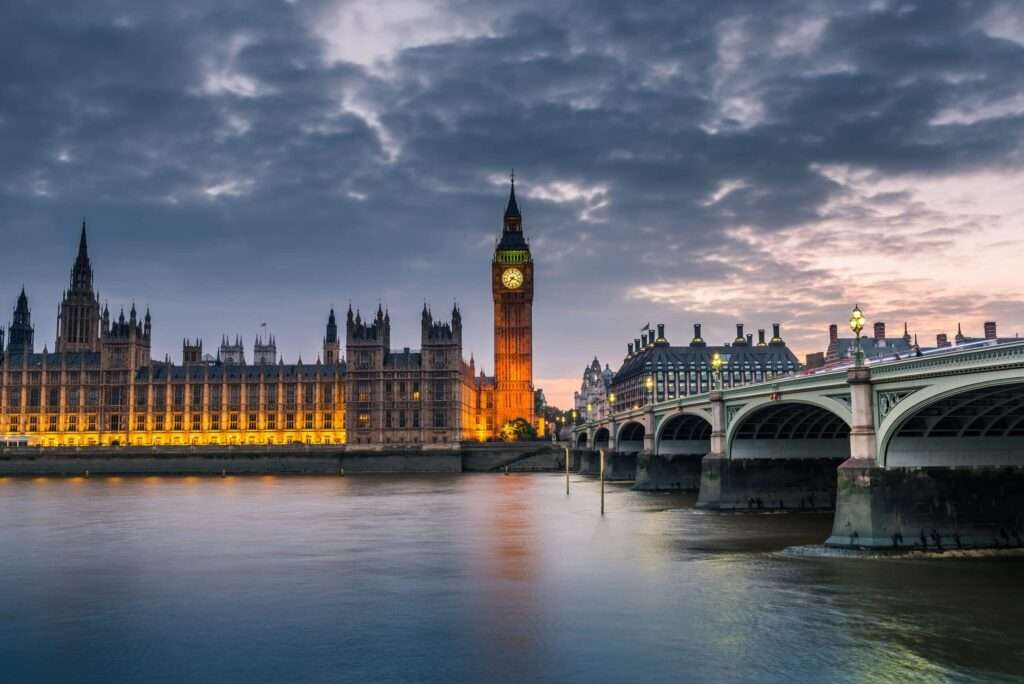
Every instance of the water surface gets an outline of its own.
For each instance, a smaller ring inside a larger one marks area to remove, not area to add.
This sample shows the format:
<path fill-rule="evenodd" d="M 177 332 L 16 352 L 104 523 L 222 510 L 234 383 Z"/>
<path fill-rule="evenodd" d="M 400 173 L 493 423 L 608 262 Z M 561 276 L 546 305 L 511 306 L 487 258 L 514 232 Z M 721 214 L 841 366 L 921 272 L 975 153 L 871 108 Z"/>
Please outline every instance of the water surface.
<path fill-rule="evenodd" d="M 0 479 L 0 658 L 6 682 L 115 682 L 789 682 L 1024 681 L 1024 558 L 866 560 L 781 553 L 788 546 L 819 544 L 831 530 L 830 514 L 705 514 L 694 510 L 692 496 L 635 493 L 622 486 L 609 487 L 606 517 L 600 518 L 597 482 L 575 477 L 569 498 L 558 474 L 309 477 Z"/>

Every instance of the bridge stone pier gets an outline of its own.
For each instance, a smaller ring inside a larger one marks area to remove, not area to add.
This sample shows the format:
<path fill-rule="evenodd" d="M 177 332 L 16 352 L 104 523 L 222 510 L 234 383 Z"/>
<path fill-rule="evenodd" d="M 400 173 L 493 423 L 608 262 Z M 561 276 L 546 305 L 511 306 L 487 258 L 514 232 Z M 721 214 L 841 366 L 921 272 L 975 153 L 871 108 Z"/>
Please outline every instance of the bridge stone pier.
<path fill-rule="evenodd" d="M 699 486 L 698 507 L 714 510 L 835 510 L 833 531 L 826 544 L 834 547 L 901 548 L 1016 547 L 1024 542 L 1024 341 L 948 349 L 912 358 L 798 376 L 677 399 L 613 415 L 602 422 L 578 427 L 575 435 L 583 444 L 635 457 L 635 489 L 694 489 Z M 620 475 L 630 469 L 629 462 L 618 463 Z"/>
<path fill-rule="evenodd" d="M 664 417 L 659 426 L 652 449 L 640 453 L 637 464 L 635 489 L 650 491 L 678 490 L 687 491 L 696 491 L 700 489 L 702 460 L 709 451 L 712 425 L 709 414 L 701 411 L 684 409 L 673 415 Z"/>

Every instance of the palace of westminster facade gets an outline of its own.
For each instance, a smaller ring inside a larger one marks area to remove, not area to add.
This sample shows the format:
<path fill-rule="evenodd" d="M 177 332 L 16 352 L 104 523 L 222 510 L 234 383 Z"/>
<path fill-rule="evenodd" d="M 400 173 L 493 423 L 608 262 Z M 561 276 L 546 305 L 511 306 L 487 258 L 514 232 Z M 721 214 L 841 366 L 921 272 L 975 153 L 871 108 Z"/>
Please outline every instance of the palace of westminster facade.
<path fill-rule="evenodd" d="M 533 263 L 512 184 L 502 233 L 491 263 L 494 322 L 495 376 L 488 376 L 462 357 L 462 313 L 454 306 L 449 321 L 436 321 L 425 304 L 421 315 L 421 350 L 391 350 L 390 315 L 379 306 L 374 318 L 364 320 L 359 312 L 347 311 L 344 359 L 334 310 L 328 316 L 321 357 L 314 364 L 285 364 L 278 356 L 274 338 L 256 339 L 251 363 L 247 362 L 241 340 L 223 338 L 216 358 L 203 354 L 202 340 L 184 340 L 181 364 L 151 359 L 152 319 L 148 309 L 141 317 L 134 307 L 114 320 L 95 294 L 84 222 L 78 252 L 58 313 L 55 351 L 36 352 L 28 298 L 23 288 L 7 331 L 0 330 L 0 435 L 43 446 L 132 445 L 350 444 L 369 449 L 407 446 L 448 447 L 462 441 L 495 439 L 503 425 L 519 417 L 534 423 L 532 368 Z"/>

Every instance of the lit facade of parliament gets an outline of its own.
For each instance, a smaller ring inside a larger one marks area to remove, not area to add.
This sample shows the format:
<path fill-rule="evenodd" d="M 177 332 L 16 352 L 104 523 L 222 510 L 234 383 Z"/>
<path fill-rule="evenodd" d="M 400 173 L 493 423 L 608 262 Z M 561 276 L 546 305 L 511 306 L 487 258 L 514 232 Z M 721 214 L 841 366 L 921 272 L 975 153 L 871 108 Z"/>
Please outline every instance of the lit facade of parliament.
<path fill-rule="evenodd" d="M 223 338 L 217 356 L 204 355 L 202 340 L 184 340 L 181 364 L 151 360 L 152 316 L 134 309 L 112 318 L 95 293 L 84 222 L 69 285 L 59 306 L 55 350 L 36 352 L 28 298 L 23 287 L 5 338 L 0 328 L 0 435 L 43 446 L 130 445 L 349 444 L 371 449 L 398 446 L 448 447 L 462 441 L 494 439 L 504 424 L 521 417 L 534 424 L 532 345 L 533 263 L 512 185 L 505 214 L 503 230 L 490 266 L 494 313 L 495 376 L 487 376 L 463 357 L 461 311 L 455 306 L 448 321 L 437 321 L 425 304 L 421 316 L 421 350 L 391 349 L 390 315 L 380 307 L 368 320 L 350 307 L 345 320 L 345 357 L 333 309 L 328 316 L 321 357 L 314 363 L 285 364 L 278 355 L 274 338 L 256 339 L 252 359 L 247 361 L 241 340 Z"/>

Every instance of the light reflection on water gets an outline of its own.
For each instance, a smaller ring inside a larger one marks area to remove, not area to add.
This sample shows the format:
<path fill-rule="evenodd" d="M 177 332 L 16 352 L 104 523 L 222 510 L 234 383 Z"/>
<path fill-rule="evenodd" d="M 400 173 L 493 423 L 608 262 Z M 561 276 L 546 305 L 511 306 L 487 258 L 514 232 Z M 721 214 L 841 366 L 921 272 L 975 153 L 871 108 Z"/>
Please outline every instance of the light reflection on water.
<path fill-rule="evenodd" d="M 608 515 L 600 518 L 597 483 L 577 478 L 567 499 L 561 475 L 517 475 L 302 477 L 8 479 L 0 493 L 0 656 L 6 681 L 316 681 L 785 682 L 1024 681 L 1024 605 L 1021 587 L 1023 558 L 868 560 L 779 553 L 788 546 L 820 543 L 830 531 L 831 516 L 819 514 L 757 515 L 706 514 L 693 510 L 694 496 L 639 493 L 614 485 L 608 491 Z"/>

